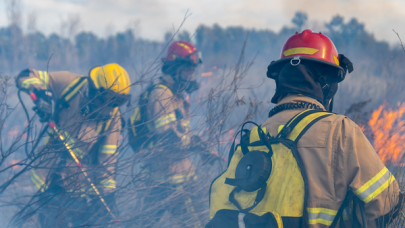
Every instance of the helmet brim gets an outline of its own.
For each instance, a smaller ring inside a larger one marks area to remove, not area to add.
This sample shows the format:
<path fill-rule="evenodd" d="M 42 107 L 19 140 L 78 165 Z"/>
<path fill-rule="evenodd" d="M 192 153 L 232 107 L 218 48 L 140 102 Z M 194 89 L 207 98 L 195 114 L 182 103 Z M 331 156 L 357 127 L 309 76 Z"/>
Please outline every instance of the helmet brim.
<path fill-rule="evenodd" d="M 96 88 L 99 89 L 100 87 L 100 86 L 97 80 L 97 74 L 98 70 L 102 67 L 100 66 L 95 66 L 97 67 L 92 67 L 94 68 L 90 69 L 89 73 L 89 77 L 91 78 Z"/>
<path fill-rule="evenodd" d="M 304 56 L 299 56 L 300 61 L 305 63 L 306 62 L 314 63 L 317 64 L 328 71 L 331 75 L 335 75 L 337 78 L 338 82 L 343 81 L 344 78 L 339 78 L 339 75 L 344 75 L 344 70 L 342 67 L 335 64 L 333 64 L 327 61 L 322 60 Z M 276 78 L 280 71 L 286 63 L 288 63 L 295 57 L 285 57 L 287 58 L 280 59 L 276 61 L 271 62 L 267 69 L 267 77 L 274 79 Z M 338 73 L 342 71 L 343 74 Z"/>

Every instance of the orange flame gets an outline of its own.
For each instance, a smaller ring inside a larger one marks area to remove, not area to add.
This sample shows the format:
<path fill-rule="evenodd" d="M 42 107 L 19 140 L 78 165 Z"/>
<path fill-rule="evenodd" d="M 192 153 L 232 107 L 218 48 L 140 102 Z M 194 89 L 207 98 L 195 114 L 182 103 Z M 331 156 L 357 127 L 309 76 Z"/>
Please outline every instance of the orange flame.
<path fill-rule="evenodd" d="M 9 129 L 11 130 L 8 131 L 8 135 L 11 139 L 12 138 L 18 135 L 19 133 L 19 131 L 18 126 L 15 126 Z"/>
<path fill-rule="evenodd" d="M 12 160 L 11 163 L 11 165 L 14 165 L 13 168 L 14 169 L 19 169 L 20 168 L 19 165 L 15 165 L 17 164 L 21 162 L 21 160 Z"/>
<path fill-rule="evenodd" d="M 405 121 L 403 118 L 405 111 L 405 103 L 398 103 L 398 109 L 394 110 L 390 108 L 387 108 L 386 104 L 381 105 L 377 110 L 373 111 L 369 124 L 371 130 L 374 137 L 374 147 L 381 159 L 385 164 L 390 163 L 397 165 L 399 165 L 404 156 L 405 152 Z"/>
<path fill-rule="evenodd" d="M 213 72 L 204 72 L 206 73 L 201 73 L 201 76 L 204 77 L 208 77 L 213 75 Z"/>

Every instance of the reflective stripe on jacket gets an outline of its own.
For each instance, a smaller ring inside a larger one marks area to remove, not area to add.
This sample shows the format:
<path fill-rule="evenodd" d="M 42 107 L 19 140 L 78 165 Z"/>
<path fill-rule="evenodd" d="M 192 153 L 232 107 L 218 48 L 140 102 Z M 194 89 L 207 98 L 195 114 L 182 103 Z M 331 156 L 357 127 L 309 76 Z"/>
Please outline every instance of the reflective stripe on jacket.
<path fill-rule="evenodd" d="M 162 177 L 170 179 L 174 183 L 184 182 L 184 180 L 190 180 L 194 179 L 195 168 L 192 164 L 191 160 L 185 155 L 169 155 L 174 151 L 167 151 L 169 148 L 173 150 L 182 150 L 188 148 L 190 141 L 190 103 L 184 99 L 182 94 L 175 94 L 170 88 L 171 83 L 170 81 L 171 77 L 167 75 L 164 75 L 162 81 L 150 92 L 147 105 L 146 103 L 146 123 L 153 123 L 149 129 L 153 135 L 163 135 L 171 131 L 181 142 L 176 144 L 172 142 L 171 146 L 163 145 L 164 151 L 159 153 L 167 153 L 163 156 L 157 156 L 145 162 L 150 168 L 150 172 L 156 177 Z M 155 147 L 154 150 L 160 150 L 160 148 Z"/>
<path fill-rule="evenodd" d="M 66 71 L 60 72 L 53 72 L 39 71 L 30 68 L 21 72 L 17 78 L 17 87 L 28 90 L 48 90 L 52 92 L 54 102 L 57 105 L 60 98 L 65 97 L 66 104 L 62 104 L 63 107 L 56 107 L 63 111 L 56 112 L 58 115 L 54 117 L 59 119 L 57 127 L 62 134 L 64 141 L 72 150 L 79 159 L 89 158 L 88 155 L 98 153 L 97 159 L 96 163 L 105 165 L 104 169 L 97 170 L 99 176 L 106 176 L 106 173 L 110 174 L 114 174 L 116 158 L 111 158 L 116 152 L 120 140 L 121 124 L 120 114 L 118 108 L 106 107 L 101 108 L 97 113 L 97 118 L 87 118 L 81 112 L 85 99 L 84 95 L 88 87 L 88 82 L 83 77 Z M 55 167 L 43 167 L 35 170 L 39 175 L 33 173 L 32 180 L 37 187 L 45 184 L 51 184 L 46 181 L 41 182 L 39 176 L 44 177 L 50 176 L 43 172 L 56 171 Z M 62 172 L 69 174 L 63 176 L 69 176 L 74 180 L 76 176 L 77 172 L 73 161 L 68 161 L 66 166 Z M 57 158 L 50 155 L 54 152 L 50 151 L 50 153 L 41 153 L 41 156 L 50 157 L 49 159 L 61 159 L 61 157 L 70 157 L 67 153 Z M 63 180 L 66 190 L 69 190 L 69 186 L 72 180 Z M 104 185 L 111 189 L 112 184 L 110 180 L 110 184 Z M 87 181 L 83 181 L 82 185 L 88 185 Z M 107 118 L 99 118 L 104 115 Z M 102 138 L 100 134 L 106 134 Z M 62 149 L 60 153 L 66 153 Z M 52 161 L 46 164 L 54 164 Z M 84 162 L 84 166 L 89 165 Z M 110 179 L 113 181 L 114 175 Z M 53 145 L 46 145 L 50 147 Z"/>
<path fill-rule="evenodd" d="M 351 192 L 361 199 L 365 204 L 365 210 L 368 223 L 368 227 L 377 227 L 376 219 L 390 212 L 398 203 L 400 192 L 397 181 L 380 159 L 370 143 L 361 130 L 353 121 L 342 115 L 333 115 L 319 121 L 306 132 L 298 143 L 298 150 L 303 161 L 307 173 L 309 189 L 307 202 L 308 222 L 311 227 L 327 227 L 331 225 L 337 214 L 347 194 Z M 285 110 L 273 116 L 262 124 L 272 135 L 277 135 L 279 127 L 303 109 L 300 110 Z M 295 95 L 290 95 L 281 100 L 278 104 L 303 101 L 314 103 L 322 107 L 320 103 L 311 98 Z M 341 215 L 347 227 L 351 227 L 352 208 L 346 207 Z M 362 222 L 358 206 L 356 212 L 357 218 Z"/>

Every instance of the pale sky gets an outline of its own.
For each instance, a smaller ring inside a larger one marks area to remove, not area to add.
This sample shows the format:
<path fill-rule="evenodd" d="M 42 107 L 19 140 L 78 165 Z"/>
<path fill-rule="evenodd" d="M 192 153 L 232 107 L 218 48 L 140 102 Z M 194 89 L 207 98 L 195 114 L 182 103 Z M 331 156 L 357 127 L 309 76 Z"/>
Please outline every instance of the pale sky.
<path fill-rule="evenodd" d="M 365 23 L 367 30 L 373 33 L 378 40 L 385 40 L 393 44 L 398 44 L 397 36 L 391 30 L 395 29 L 405 40 L 405 0 L 21 0 L 23 27 L 27 27 L 28 15 L 35 13 L 37 29 L 47 34 L 60 31 L 61 21 L 65 20 L 73 15 L 80 15 L 80 30 L 91 31 L 100 36 L 104 36 L 124 30 L 138 21 L 138 29 L 140 37 L 157 40 L 162 40 L 165 32 L 178 27 L 182 21 L 187 9 L 191 15 L 182 27 L 192 33 L 201 24 L 210 26 L 216 23 L 222 26 L 242 26 L 248 28 L 279 30 L 284 25 L 291 25 L 291 19 L 297 10 L 307 12 L 310 21 L 308 27 L 321 30 L 323 22 L 329 21 L 333 16 L 338 14 L 344 17 L 346 21 L 353 17 L 357 17 L 359 21 Z M 3 0 L 0 5 L 0 27 L 8 23 L 5 2 L 11 0 Z"/>

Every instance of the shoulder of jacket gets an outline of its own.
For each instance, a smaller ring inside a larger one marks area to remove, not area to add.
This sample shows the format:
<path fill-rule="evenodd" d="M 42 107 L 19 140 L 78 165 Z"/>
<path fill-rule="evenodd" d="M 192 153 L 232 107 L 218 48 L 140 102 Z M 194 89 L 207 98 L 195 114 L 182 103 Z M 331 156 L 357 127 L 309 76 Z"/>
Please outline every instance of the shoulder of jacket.
<path fill-rule="evenodd" d="M 19 79 L 17 78 L 24 77 L 29 77 L 30 73 L 34 74 L 35 75 L 36 75 L 38 71 L 32 68 L 27 68 L 19 72 L 16 78 Z"/>
<path fill-rule="evenodd" d="M 80 77 L 84 77 L 86 76 L 76 74 L 68 71 L 52 71 L 54 72 L 49 72 L 49 74 L 57 77 L 67 77 L 65 76 L 75 78 Z"/>
<path fill-rule="evenodd" d="M 172 91 L 166 86 L 159 84 L 154 86 L 153 86 L 151 90 L 150 91 L 150 96 L 157 96 L 170 97 L 174 96 Z"/>
<path fill-rule="evenodd" d="M 326 119 L 331 121 L 333 126 L 339 126 L 342 130 L 347 131 L 351 131 L 354 129 L 360 129 L 360 127 L 352 120 L 348 117 L 344 115 L 339 114 L 335 114 L 326 118 Z"/>

